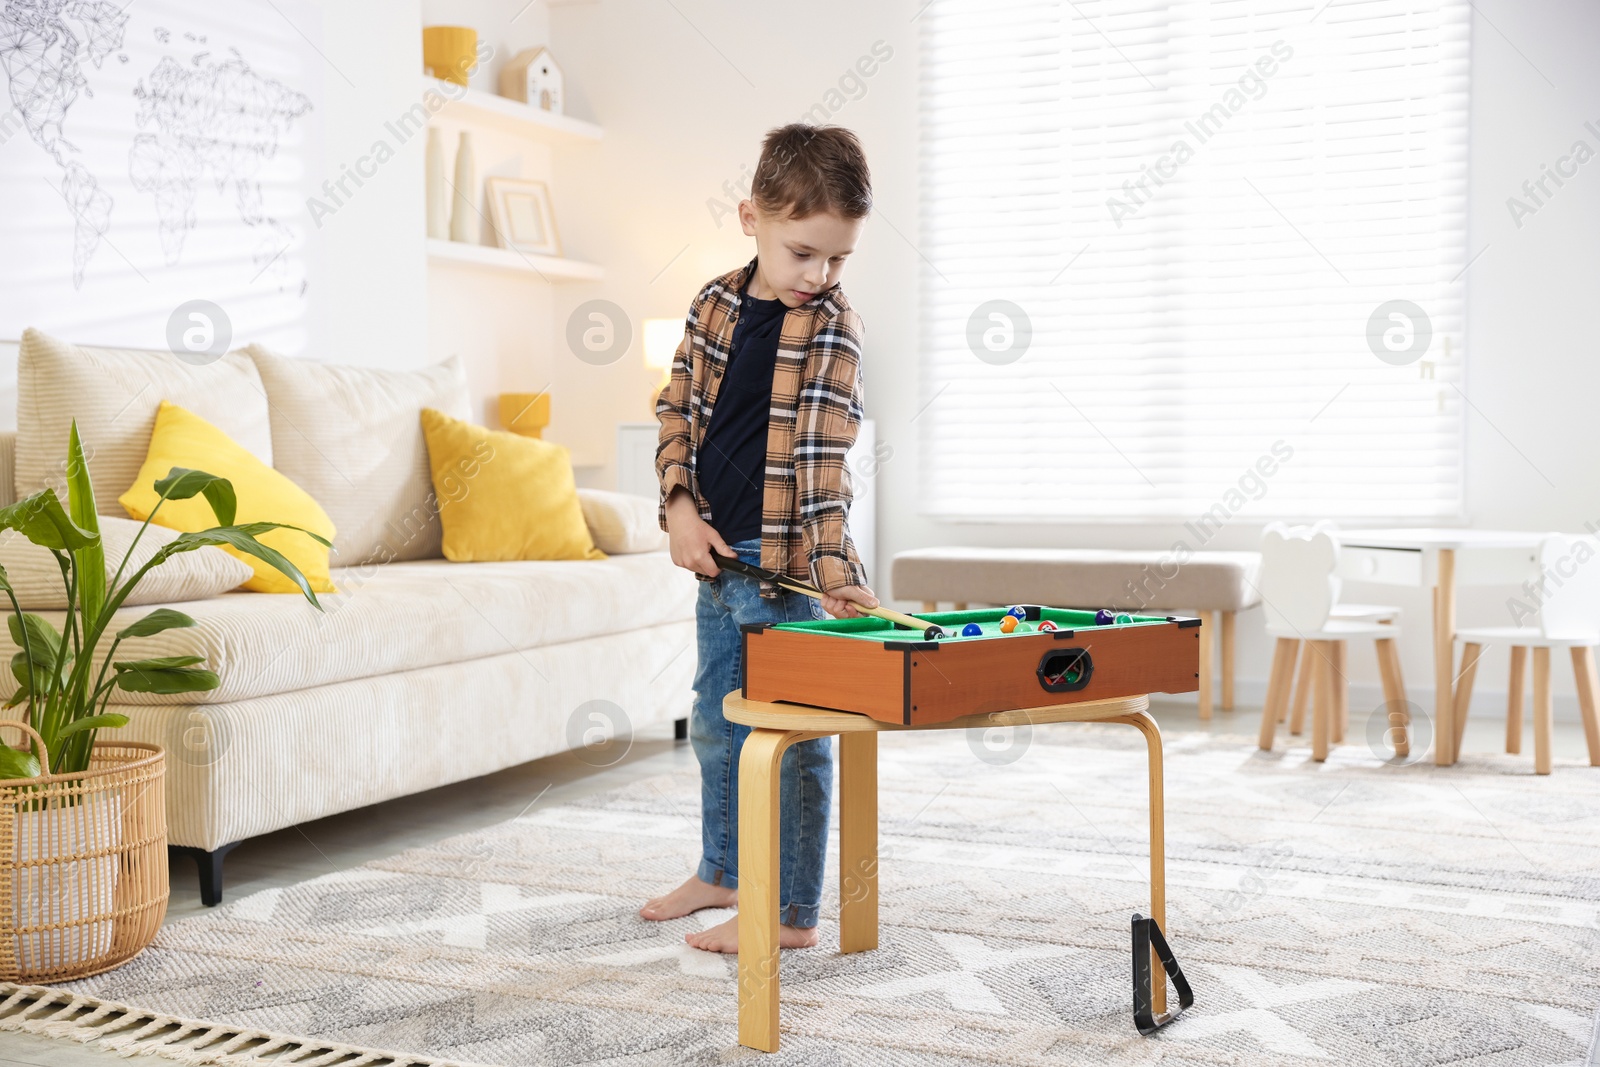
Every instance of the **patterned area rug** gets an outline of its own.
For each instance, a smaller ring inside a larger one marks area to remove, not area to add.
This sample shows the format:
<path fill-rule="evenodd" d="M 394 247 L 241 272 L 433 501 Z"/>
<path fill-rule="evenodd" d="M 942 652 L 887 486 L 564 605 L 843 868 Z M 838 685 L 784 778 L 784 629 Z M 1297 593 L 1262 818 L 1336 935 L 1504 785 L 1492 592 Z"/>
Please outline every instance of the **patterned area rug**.
<path fill-rule="evenodd" d="M 1198 995 L 1195 1008 L 1153 1038 L 1138 1037 L 1131 1020 L 1129 916 L 1147 906 L 1142 743 L 1127 728 L 1058 726 L 998 747 L 962 733 L 884 737 L 881 750 L 883 938 L 877 952 L 839 956 L 831 910 L 820 949 L 784 953 L 782 1051 L 769 1057 L 736 1045 L 733 961 L 686 948 L 682 933 L 727 917 L 718 911 L 658 925 L 637 918 L 638 903 L 683 878 L 698 850 L 698 780 L 692 772 L 653 777 L 583 803 L 532 810 L 515 821 L 287 888 L 263 891 L 166 927 L 151 950 L 120 970 L 65 986 L 43 1003 L 12 987 L 0 1024 L 193 1062 L 257 1063 L 292 1051 L 297 1063 L 352 1062 L 349 1049 L 395 1050 L 417 1061 L 504 1064 L 1022 1065 L 1113 1064 L 1589 1065 L 1600 990 L 1600 771 L 1569 762 L 1538 780 L 1526 759 L 1473 758 L 1452 769 L 1384 765 L 1362 748 L 1342 748 L 1320 767 L 1302 749 L 1263 755 L 1249 739 L 1185 736 L 1168 743 L 1170 940 Z"/>

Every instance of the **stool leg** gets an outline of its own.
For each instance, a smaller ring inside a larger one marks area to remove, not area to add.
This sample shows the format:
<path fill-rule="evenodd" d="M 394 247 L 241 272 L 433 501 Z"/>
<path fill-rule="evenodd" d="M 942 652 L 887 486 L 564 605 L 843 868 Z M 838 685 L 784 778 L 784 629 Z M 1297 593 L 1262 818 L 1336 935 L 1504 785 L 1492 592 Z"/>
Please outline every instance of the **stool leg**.
<path fill-rule="evenodd" d="M 1272 749 L 1277 725 L 1281 718 L 1281 710 L 1287 703 L 1287 690 L 1292 681 L 1300 644 L 1295 638 L 1279 637 L 1276 641 L 1267 687 L 1266 699 L 1263 708 L 1258 747 L 1268 752 Z"/>
<path fill-rule="evenodd" d="M 926 613 L 938 611 L 938 601 L 923 600 L 921 604 L 921 611 Z"/>
<path fill-rule="evenodd" d="M 878 738 L 875 732 L 841 733 L 839 746 L 840 930 L 841 953 L 875 950 L 879 944 L 878 849 Z"/>
<path fill-rule="evenodd" d="M 962 601 L 957 601 L 953 603 L 953 610 L 960 611 L 968 610 L 968 602 Z"/>
<path fill-rule="evenodd" d="M 1456 685 L 1453 708 L 1454 728 L 1454 749 L 1459 755 L 1478 663 L 1482 653 L 1482 645 L 1466 642 L 1463 647 L 1461 672 Z"/>
<path fill-rule="evenodd" d="M 1597 711 L 1597 693 L 1600 689 L 1600 679 L 1597 674 L 1593 647 L 1573 647 L 1571 651 L 1579 700 L 1591 766 L 1600 766 L 1600 715 Z"/>
<path fill-rule="evenodd" d="M 1306 708 L 1315 686 L 1315 671 L 1314 662 L 1317 657 L 1317 650 L 1314 642 L 1303 642 L 1302 663 L 1296 687 L 1289 726 L 1290 734 L 1296 736 L 1303 732 Z"/>
<path fill-rule="evenodd" d="M 1232 611 L 1220 612 L 1221 617 L 1220 638 L 1221 676 L 1221 706 L 1224 711 L 1234 710 L 1235 698 L 1235 635 L 1236 613 Z"/>
<path fill-rule="evenodd" d="M 1171 935 L 1166 926 L 1165 856 L 1164 837 L 1164 778 L 1162 742 L 1159 726 L 1146 711 L 1103 721 L 1128 723 L 1138 728 L 1146 739 L 1149 780 L 1151 915 L 1171 943 Z M 1164 967 L 1153 946 L 1151 952 L 1152 993 L 1151 1004 L 1154 1015 L 1166 1012 L 1166 976 Z"/>
<path fill-rule="evenodd" d="M 1534 647 L 1533 652 L 1533 701 L 1532 708 L 1535 749 L 1535 770 L 1537 774 L 1546 775 L 1551 773 L 1551 741 L 1553 710 L 1550 686 L 1550 647 Z"/>
<path fill-rule="evenodd" d="M 768 1052 L 777 1052 L 779 1040 L 779 806 L 779 771 L 784 751 L 794 742 L 821 735 L 792 731 L 753 729 L 741 749 L 739 779 L 739 815 L 740 885 L 738 891 L 738 1032 L 740 1045 Z"/>
<path fill-rule="evenodd" d="M 1198 634 L 1198 698 L 1199 718 L 1203 721 L 1208 721 L 1212 718 L 1213 700 L 1213 678 L 1214 638 L 1216 629 L 1215 612 L 1198 612 L 1202 622 Z"/>
<path fill-rule="evenodd" d="M 1315 641 L 1310 644 L 1316 659 L 1313 669 L 1314 689 L 1312 716 L 1312 753 L 1314 761 L 1321 762 L 1326 760 L 1329 748 L 1330 720 L 1333 709 L 1334 642 Z"/>
<path fill-rule="evenodd" d="M 1520 754 L 1522 741 L 1524 700 L 1526 686 L 1527 646 L 1512 646 L 1510 654 L 1506 730 L 1506 754 Z"/>

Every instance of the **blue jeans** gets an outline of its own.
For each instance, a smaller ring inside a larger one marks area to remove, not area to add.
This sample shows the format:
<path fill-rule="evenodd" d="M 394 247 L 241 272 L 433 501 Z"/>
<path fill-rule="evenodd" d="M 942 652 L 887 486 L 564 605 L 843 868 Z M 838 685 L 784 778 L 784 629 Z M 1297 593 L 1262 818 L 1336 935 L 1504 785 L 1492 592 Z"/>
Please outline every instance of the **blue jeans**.
<path fill-rule="evenodd" d="M 698 653 L 690 736 L 702 773 L 703 856 L 697 874 L 710 885 L 738 888 L 738 791 L 740 751 L 751 728 L 726 721 L 722 713 L 722 698 L 740 687 L 741 623 L 800 621 L 827 617 L 816 600 L 800 594 L 783 593 L 779 599 L 760 599 L 758 580 L 724 570 L 716 579 L 700 582 L 696 612 Z M 814 927 L 818 922 L 830 817 L 830 793 L 833 780 L 832 739 L 823 738 L 791 745 L 782 758 L 780 789 L 780 922 L 794 927 Z M 759 566 L 761 540 L 757 538 L 729 544 L 739 559 Z"/>

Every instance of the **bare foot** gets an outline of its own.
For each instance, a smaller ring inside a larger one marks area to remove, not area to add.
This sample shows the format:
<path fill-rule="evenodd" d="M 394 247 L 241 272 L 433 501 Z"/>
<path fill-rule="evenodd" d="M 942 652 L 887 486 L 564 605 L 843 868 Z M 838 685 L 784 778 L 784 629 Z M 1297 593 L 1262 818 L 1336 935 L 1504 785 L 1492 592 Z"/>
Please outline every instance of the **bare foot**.
<path fill-rule="evenodd" d="M 685 941 L 693 947 L 707 951 L 729 954 L 735 954 L 738 950 L 737 916 L 703 931 L 685 934 Z M 779 948 L 803 948 L 816 946 L 820 940 L 817 927 L 802 928 L 779 925 Z"/>
<path fill-rule="evenodd" d="M 735 906 L 737 901 L 737 889 L 713 886 L 692 875 L 683 884 L 665 895 L 650 900 L 638 912 L 643 918 L 654 921 L 660 921 L 678 918 L 704 908 L 726 908 Z"/>

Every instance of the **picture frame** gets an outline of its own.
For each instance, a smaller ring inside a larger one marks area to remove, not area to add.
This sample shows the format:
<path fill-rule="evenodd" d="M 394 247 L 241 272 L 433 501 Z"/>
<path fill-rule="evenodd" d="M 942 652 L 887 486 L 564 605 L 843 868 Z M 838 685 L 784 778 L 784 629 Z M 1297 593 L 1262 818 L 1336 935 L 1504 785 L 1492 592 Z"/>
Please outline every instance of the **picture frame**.
<path fill-rule="evenodd" d="M 487 195 L 490 219 L 499 246 L 529 254 L 561 256 L 561 248 L 548 189 L 544 182 L 518 178 L 492 177 L 487 180 Z"/>

